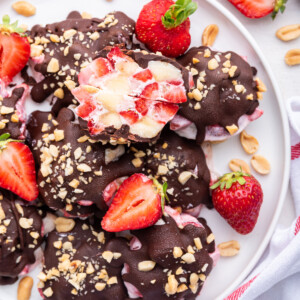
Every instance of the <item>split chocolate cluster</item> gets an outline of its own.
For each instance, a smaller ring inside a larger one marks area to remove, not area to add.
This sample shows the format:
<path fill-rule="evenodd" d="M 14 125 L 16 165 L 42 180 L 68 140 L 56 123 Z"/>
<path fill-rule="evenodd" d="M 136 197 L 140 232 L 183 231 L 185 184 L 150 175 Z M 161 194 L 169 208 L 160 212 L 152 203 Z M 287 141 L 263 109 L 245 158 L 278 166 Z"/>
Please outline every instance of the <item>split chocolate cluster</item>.
<path fill-rule="evenodd" d="M 254 80 L 257 71 L 249 65 L 244 58 L 235 53 L 230 51 L 225 53 L 214 51 L 207 47 L 201 47 L 197 48 L 192 48 L 184 55 L 176 60 L 190 71 L 193 78 L 194 86 L 188 94 L 189 100 L 180 111 L 178 116 L 174 121 L 170 127 L 182 135 L 192 139 L 196 139 L 199 144 L 204 140 L 211 141 L 222 141 L 230 136 L 239 132 L 245 128 L 249 122 L 253 121 L 262 115 L 263 112 L 258 108 L 259 105 L 258 100 L 262 99 L 262 92 L 267 91 L 260 79 Z"/>
<path fill-rule="evenodd" d="M 41 102 L 51 95 L 54 95 L 56 101 L 55 110 L 73 103 L 74 98 L 70 92 L 77 84 L 77 76 L 81 69 L 87 66 L 100 52 L 105 47 L 109 45 L 119 44 L 123 44 L 129 48 L 131 48 L 132 41 L 135 25 L 134 21 L 121 12 L 110 13 L 103 19 L 94 18 L 90 19 L 83 19 L 78 12 L 71 12 L 66 20 L 57 23 L 49 24 L 44 27 L 37 25 L 32 28 L 30 32 L 31 46 L 31 60 L 30 65 L 37 83 L 33 86 L 31 93 L 32 99 L 37 102 Z"/>
<path fill-rule="evenodd" d="M 42 227 L 42 217 L 38 210 L 34 207 L 30 206 L 26 206 L 21 202 L 19 202 L 14 199 L 12 194 L 1 190 L 0 193 L 0 270 L 0 285 L 11 284 L 17 281 L 19 275 L 28 273 L 30 265 L 34 264 L 35 260 L 36 260 L 34 252 L 41 245 L 43 232 Z"/>

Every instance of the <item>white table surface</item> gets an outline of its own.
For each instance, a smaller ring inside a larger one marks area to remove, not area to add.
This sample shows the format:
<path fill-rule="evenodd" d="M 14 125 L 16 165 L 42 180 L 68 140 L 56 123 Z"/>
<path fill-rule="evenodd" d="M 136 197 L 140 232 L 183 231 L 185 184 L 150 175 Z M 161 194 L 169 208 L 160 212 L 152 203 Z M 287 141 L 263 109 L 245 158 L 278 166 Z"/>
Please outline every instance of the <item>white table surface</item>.
<path fill-rule="evenodd" d="M 300 23 L 300 0 L 289 0 L 284 14 L 279 14 L 274 21 L 270 16 L 260 19 L 249 19 L 244 16 L 231 4 L 226 0 L 217 0 L 221 3 L 233 13 L 238 18 L 254 37 L 258 43 L 273 71 L 282 93 L 284 100 L 296 95 L 300 96 L 300 65 L 291 67 L 287 66 L 284 61 L 285 53 L 289 50 L 295 48 L 300 48 L 300 38 L 296 40 L 288 42 L 282 42 L 275 36 L 275 32 L 281 27 L 286 25 Z M 285 204 L 278 223 L 286 227 L 290 225 L 295 218 L 295 212 L 290 189 L 289 188 L 286 198 Z"/>

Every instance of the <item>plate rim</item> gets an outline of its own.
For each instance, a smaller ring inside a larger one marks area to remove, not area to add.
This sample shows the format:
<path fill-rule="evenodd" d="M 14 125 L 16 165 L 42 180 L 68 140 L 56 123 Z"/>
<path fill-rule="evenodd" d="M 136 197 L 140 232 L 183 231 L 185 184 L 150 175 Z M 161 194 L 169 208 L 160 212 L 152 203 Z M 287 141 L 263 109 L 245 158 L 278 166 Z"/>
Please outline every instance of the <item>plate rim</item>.
<path fill-rule="evenodd" d="M 262 63 L 263 68 L 264 68 L 272 86 L 276 99 L 278 105 L 281 118 L 281 125 L 283 130 L 284 152 L 284 158 L 283 165 L 284 163 L 283 178 L 281 184 L 281 188 L 276 209 L 262 242 L 256 253 L 250 261 L 244 270 L 226 289 L 221 295 L 220 295 L 215 299 L 224 299 L 232 293 L 249 274 L 253 269 L 263 254 L 269 243 L 279 219 L 286 197 L 289 181 L 291 149 L 290 146 L 290 131 L 288 117 L 282 93 L 276 80 L 272 70 L 257 42 L 255 40 L 252 35 L 240 21 L 224 6 L 216 0 L 204 0 L 209 4 L 216 9 L 231 23 L 235 26 L 249 43 Z"/>

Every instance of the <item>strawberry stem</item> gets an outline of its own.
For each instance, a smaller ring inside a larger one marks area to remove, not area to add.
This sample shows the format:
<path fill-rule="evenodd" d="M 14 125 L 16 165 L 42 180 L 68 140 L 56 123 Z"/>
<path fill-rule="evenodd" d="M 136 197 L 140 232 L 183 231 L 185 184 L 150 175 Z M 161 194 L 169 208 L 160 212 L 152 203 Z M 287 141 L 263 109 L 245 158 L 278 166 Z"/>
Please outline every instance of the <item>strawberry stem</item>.
<path fill-rule="evenodd" d="M 19 140 L 10 139 L 10 137 L 9 139 L 10 135 L 9 133 L 5 133 L 1 135 L 0 138 L 0 150 L 4 150 L 2 149 L 6 148 L 6 145 L 11 142 L 23 142 Z"/>
<path fill-rule="evenodd" d="M 3 33 L 8 33 L 6 34 L 15 33 L 20 33 L 20 34 L 24 33 L 24 29 L 19 27 L 18 26 L 18 21 L 14 21 L 16 22 L 10 24 L 10 17 L 8 15 L 4 15 L 2 19 L 3 24 L 0 24 L 0 32 Z"/>
<path fill-rule="evenodd" d="M 279 11 L 282 13 L 284 12 L 286 7 L 285 6 L 286 2 L 287 4 L 287 0 L 276 0 L 274 9 L 272 15 L 272 19 L 274 20 L 276 16 Z"/>
<path fill-rule="evenodd" d="M 224 188 L 229 189 L 231 188 L 232 184 L 237 182 L 241 185 L 243 185 L 247 182 L 246 181 L 244 177 L 249 177 L 252 175 L 243 172 L 241 171 L 237 171 L 239 172 L 234 172 L 225 174 L 221 177 L 219 178 L 217 182 L 210 187 L 210 189 L 214 190 L 215 189 L 219 187 L 222 191 Z"/>
<path fill-rule="evenodd" d="M 169 200 L 167 193 L 167 190 L 168 186 L 167 182 L 164 182 L 163 185 L 160 184 L 157 179 L 153 178 L 152 180 L 153 180 L 154 185 L 157 189 L 159 194 L 160 194 L 161 198 L 161 204 L 162 212 L 164 212 L 165 203 L 166 199 L 168 202 Z"/>
<path fill-rule="evenodd" d="M 171 29 L 176 27 L 183 23 L 187 18 L 197 10 L 197 3 L 196 3 L 191 0 L 177 0 L 168 10 L 162 18 L 162 22 L 166 29 Z"/>

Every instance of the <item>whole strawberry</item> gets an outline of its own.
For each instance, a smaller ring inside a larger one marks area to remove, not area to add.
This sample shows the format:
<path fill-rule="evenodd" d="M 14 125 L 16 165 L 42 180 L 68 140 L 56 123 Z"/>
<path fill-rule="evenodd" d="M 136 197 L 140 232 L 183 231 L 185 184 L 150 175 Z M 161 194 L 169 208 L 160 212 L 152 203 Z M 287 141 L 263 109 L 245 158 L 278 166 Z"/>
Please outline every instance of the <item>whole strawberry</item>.
<path fill-rule="evenodd" d="M 211 186 L 213 203 L 215 208 L 226 221 L 240 234 L 249 234 L 254 228 L 258 218 L 261 205 L 263 201 L 263 192 L 260 183 L 251 175 L 240 172 L 234 172 L 223 175 L 215 184 Z"/>
<path fill-rule="evenodd" d="M 140 14 L 136 23 L 136 34 L 138 39 L 142 42 L 153 52 L 159 51 L 164 55 L 170 57 L 177 57 L 185 53 L 191 42 L 191 37 L 189 32 L 190 28 L 190 21 L 188 17 L 195 12 L 198 5 L 190 0 L 178 0 L 175 4 L 173 0 L 153 0 L 144 6 Z"/>

